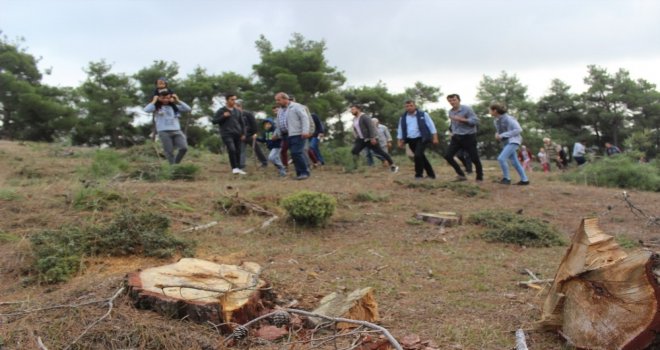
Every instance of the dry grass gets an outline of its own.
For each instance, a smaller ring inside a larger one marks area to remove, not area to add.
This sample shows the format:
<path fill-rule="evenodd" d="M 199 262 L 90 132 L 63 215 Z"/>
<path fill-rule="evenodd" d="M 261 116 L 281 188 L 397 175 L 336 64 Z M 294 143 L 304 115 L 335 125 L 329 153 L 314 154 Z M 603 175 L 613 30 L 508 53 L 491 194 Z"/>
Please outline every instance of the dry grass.
<path fill-rule="evenodd" d="M 14 195 L 10 201 L 0 201 L 0 232 L 20 238 L 0 241 L 1 301 L 27 301 L 22 304 L 0 306 L 1 313 L 59 304 L 70 304 L 112 296 L 126 272 L 175 261 L 149 258 L 87 258 L 82 272 L 69 282 L 57 285 L 36 285 L 27 283 L 31 261 L 27 237 L 34 232 L 79 223 L 94 223 L 106 220 L 121 207 L 129 206 L 157 211 L 172 218 L 174 232 L 216 220 L 221 223 L 207 230 L 179 234 L 198 242 L 197 257 L 223 263 L 257 262 L 269 267 L 264 276 L 284 299 L 298 299 L 302 308 L 314 308 L 321 297 L 335 290 L 374 286 L 384 325 L 397 337 L 415 332 L 447 349 L 512 349 L 515 328 L 531 329 L 539 317 L 543 293 L 518 287 L 515 282 L 528 279 L 520 272 L 527 267 L 543 278 L 551 278 L 566 248 L 523 248 L 511 245 L 487 243 L 477 238 L 482 229 L 470 224 L 446 229 L 426 224 L 412 225 L 405 223 L 418 211 L 456 211 L 466 216 L 482 209 L 524 210 L 525 215 L 542 219 L 555 226 L 567 238 L 578 228 L 580 217 L 599 215 L 603 231 L 632 240 L 658 238 L 659 233 L 643 225 L 618 198 L 619 190 L 580 186 L 554 181 L 552 175 L 531 173 L 532 186 L 523 187 L 499 185 L 488 181 L 500 175 L 495 163 L 486 161 L 486 181 L 481 186 L 486 196 L 465 197 L 445 188 L 409 188 L 394 182 L 412 179 L 412 164 L 401 158 L 402 171 L 394 175 L 376 166 L 360 173 L 345 174 L 340 168 L 325 167 L 314 172 L 308 181 L 279 180 L 273 167 L 265 170 L 248 168 L 250 175 L 239 178 L 231 175 L 224 157 L 202 153 L 184 160 L 202 166 L 199 180 L 156 182 L 105 180 L 96 185 L 118 193 L 125 201 L 108 203 L 101 211 L 76 209 L 72 203 L 73 195 L 82 187 L 77 170 L 91 163 L 90 150 L 74 149 L 74 156 L 62 157 L 52 145 L 0 142 L 0 188 Z M 111 316 L 96 326 L 80 341 L 77 348 L 208 349 L 219 347 L 222 339 L 211 326 L 166 319 L 150 311 L 135 310 L 125 296 L 120 297 Z M 38 312 L 22 317 L 1 317 L 0 338 L 6 349 L 35 349 L 38 335 L 50 349 L 63 348 L 108 309 L 100 304 L 82 307 Z M 266 229 L 244 234 L 247 229 L 258 227 L 266 219 L 262 216 L 229 216 L 219 209 L 216 202 L 225 195 L 235 193 L 284 216 L 277 202 L 293 191 L 305 189 L 327 193 L 337 198 L 337 209 L 326 228 L 297 227 L 281 219 Z M 568 349 L 556 334 L 530 331 L 527 344 L 533 349 Z M 637 206 L 656 211 L 659 193 L 628 191 Z M 431 159 L 441 180 L 453 178 L 450 168 L 439 158 Z M 355 200 L 356 196 L 369 192 L 387 201 Z"/>

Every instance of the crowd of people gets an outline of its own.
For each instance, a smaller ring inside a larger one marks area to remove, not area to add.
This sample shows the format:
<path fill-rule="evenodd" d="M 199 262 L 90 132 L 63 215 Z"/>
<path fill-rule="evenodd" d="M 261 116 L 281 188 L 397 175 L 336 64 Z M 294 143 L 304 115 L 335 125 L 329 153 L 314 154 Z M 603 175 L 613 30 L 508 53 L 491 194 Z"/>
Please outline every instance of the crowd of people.
<path fill-rule="evenodd" d="M 296 180 L 305 180 L 311 176 L 311 169 L 326 164 L 320 149 L 320 144 L 327 132 L 319 116 L 306 106 L 296 102 L 294 97 L 280 91 L 274 97 L 275 104 L 272 108 L 272 116 L 264 119 L 259 126 L 255 114 L 243 108 L 243 102 L 234 94 L 225 94 L 225 104 L 215 112 L 211 122 L 218 127 L 220 137 L 226 148 L 232 174 L 245 175 L 247 153 L 251 150 L 261 167 L 267 167 L 269 162 L 273 164 L 281 177 L 287 176 L 287 167 L 292 162 Z M 443 158 L 456 172 L 456 181 L 467 181 L 474 165 L 477 183 L 483 181 L 483 169 L 478 150 L 477 132 L 480 120 L 471 107 L 462 104 L 459 94 L 449 94 L 446 99 L 451 107 L 448 112 L 451 137 Z M 187 151 L 187 142 L 179 121 L 181 113 L 190 112 L 192 108 L 180 99 L 168 85 L 166 79 L 160 77 L 157 81 L 151 102 L 143 110 L 153 115 L 155 129 L 163 147 L 166 158 L 171 165 L 180 163 Z M 489 107 L 496 131 L 494 138 L 501 143 L 501 150 L 497 158 L 503 177 L 497 182 L 507 185 L 512 184 L 509 166 L 514 168 L 519 178 L 515 185 L 530 185 L 527 173 L 532 171 L 531 164 L 535 156 L 522 142 L 522 127 L 515 117 L 509 114 L 507 106 L 495 101 Z M 436 178 L 436 174 L 425 154 L 426 147 L 439 144 L 438 132 L 429 113 L 419 109 L 413 99 L 404 102 L 404 111 L 399 119 L 396 133 L 398 147 L 406 149 L 414 164 L 414 179 Z M 354 138 L 352 152 L 355 167 L 359 166 L 361 153 L 366 149 L 367 163 L 372 166 L 374 156 L 395 173 L 400 171 L 390 154 L 393 140 L 388 128 L 377 120 L 363 113 L 361 104 L 352 104 L 349 109 L 354 118 L 351 124 Z M 563 171 L 568 165 L 567 149 L 546 137 L 536 157 L 544 172 L 549 172 L 554 167 Z M 573 146 L 572 156 L 578 167 L 586 163 L 587 145 L 585 140 L 579 140 Z M 610 143 L 605 143 L 606 155 L 611 156 L 622 151 Z M 269 152 L 267 157 L 262 150 L 259 143 L 264 143 Z M 455 158 L 460 160 L 465 170 L 458 164 Z"/>

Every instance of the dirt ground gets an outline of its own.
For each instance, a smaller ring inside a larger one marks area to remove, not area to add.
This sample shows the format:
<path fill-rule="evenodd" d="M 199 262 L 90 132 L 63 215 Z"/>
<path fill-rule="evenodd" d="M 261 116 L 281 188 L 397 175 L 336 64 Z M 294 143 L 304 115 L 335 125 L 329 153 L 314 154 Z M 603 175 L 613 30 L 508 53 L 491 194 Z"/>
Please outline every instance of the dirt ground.
<path fill-rule="evenodd" d="M 622 190 L 574 185 L 559 181 L 556 174 L 530 173 L 531 186 L 505 186 L 494 183 L 501 173 L 495 161 L 485 161 L 485 181 L 479 185 L 485 194 L 468 198 L 446 189 L 424 190 L 399 184 L 413 178 L 412 163 L 401 157 L 401 171 L 395 175 L 378 166 L 351 173 L 330 165 L 315 170 L 306 182 L 278 178 L 274 168 L 257 169 L 250 160 L 247 177 L 232 176 L 225 156 L 192 151 L 184 160 L 202 166 L 199 180 L 151 182 L 111 178 L 103 180 L 83 179 L 82 171 L 91 164 L 93 150 L 45 144 L 0 141 L 0 204 L 0 233 L 20 238 L 16 240 L 0 240 L 0 349 L 37 349 L 38 337 L 50 349 L 64 348 L 85 329 L 107 311 L 107 305 L 101 303 L 73 308 L 58 308 L 32 312 L 18 317 L 6 315 L 21 310 L 82 303 L 111 296 L 128 272 L 177 261 L 138 257 L 87 257 L 83 271 L 67 283 L 43 285 L 31 283 L 29 235 L 43 230 L 99 222 L 122 207 L 156 210 L 172 219 L 172 233 L 197 241 L 196 257 L 223 263 L 256 262 L 267 268 L 262 277 L 269 281 L 282 300 L 298 300 L 298 308 L 313 309 L 322 297 L 332 292 L 373 286 L 382 319 L 380 324 L 399 337 L 414 333 L 437 344 L 440 349 L 511 349 L 515 344 L 514 330 L 526 329 L 529 349 L 572 349 L 556 334 L 534 330 L 545 292 L 517 286 L 517 282 L 529 279 L 523 269 L 529 269 L 542 278 L 552 278 L 567 247 L 533 248 L 483 242 L 478 236 L 482 229 L 469 223 L 447 229 L 411 220 L 415 212 L 454 211 L 466 216 L 483 209 L 507 209 L 544 220 L 557 228 L 569 240 L 583 217 L 598 216 L 603 231 L 615 236 L 629 250 L 639 249 L 638 241 L 660 240 L 660 232 L 635 216 L 621 199 Z M 125 295 L 116 300 L 111 316 L 92 327 L 72 349 L 113 348 L 168 349 L 211 349 L 219 347 L 223 338 L 212 326 L 165 318 L 153 312 L 134 309 Z M 236 193 L 285 217 L 277 201 L 289 194 L 302 189 L 324 192 L 337 198 L 337 211 L 325 228 L 298 227 L 282 218 L 266 229 L 244 232 L 260 226 L 264 216 L 228 216 L 214 204 L 224 195 Z M 128 200 L 96 212 L 73 208 L 73 196 L 90 181 L 119 193 Z M 626 191 L 636 206 L 658 214 L 660 193 Z M 440 157 L 431 159 L 441 182 L 453 179 L 453 172 Z M 219 220 L 219 224 L 208 229 L 180 234 L 185 228 Z M 357 201 L 355 195 L 367 192 L 378 195 L 381 201 Z"/>

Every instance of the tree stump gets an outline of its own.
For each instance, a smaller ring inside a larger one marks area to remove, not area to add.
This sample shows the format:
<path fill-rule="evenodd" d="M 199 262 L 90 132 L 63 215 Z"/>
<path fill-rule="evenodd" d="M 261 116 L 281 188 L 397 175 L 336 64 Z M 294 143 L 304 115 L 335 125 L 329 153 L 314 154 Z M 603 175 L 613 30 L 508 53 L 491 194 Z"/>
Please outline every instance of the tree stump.
<path fill-rule="evenodd" d="M 437 212 L 435 213 L 417 213 L 415 216 L 417 219 L 437 225 L 441 225 L 445 227 L 450 227 L 462 224 L 462 216 L 456 213 L 452 212 Z"/>
<path fill-rule="evenodd" d="M 242 324 L 256 317 L 263 308 L 262 298 L 267 296 L 264 289 L 269 285 L 258 276 L 262 268 L 257 263 L 244 262 L 240 266 L 219 264 L 199 259 L 185 258 L 173 264 L 145 269 L 128 274 L 127 279 L 130 294 L 137 308 L 150 309 L 167 316 L 180 319 L 184 317 L 193 321 L 203 323 L 210 321 L 217 324 L 232 322 Z M 230 331 L 231 327 L 224 326 L 223 330 Z"/>
<path fill-rule="evenodd" d="M 312 312 L 326 316 L 343 318 L 355 320 L 361 320 L 369 322 L 377 322 L 379 319 L 378 305 L 374 297 L 372 287 L 366 287 L 368 288 L 358 289 L 348 294 L 332 293 L 324 297 L 320 302 L 320 306 Z M 337 328 L 341 329 L 357 327 L 356 325 L 341 322 L 337 324 Z M 319 320 L 312 320 L 313 322 L 318 323 Z"/>
<path fill-rule="evenodd" d="M 660 318 L 659 307 L 660 289 L 655 271 L 660 265 L 660 257 L 651 251 L 641 250 L 628 255 L 618 246 L 613 237 L 602 232 L 597 225 L 597 219 L 584 219 L 558 269 L 552 286 L 543 306 L 541 325 L 559 331 L 568 342 L 579 348 L 598 349 L 644 349 L 652 343 L 660 328 Z"/>

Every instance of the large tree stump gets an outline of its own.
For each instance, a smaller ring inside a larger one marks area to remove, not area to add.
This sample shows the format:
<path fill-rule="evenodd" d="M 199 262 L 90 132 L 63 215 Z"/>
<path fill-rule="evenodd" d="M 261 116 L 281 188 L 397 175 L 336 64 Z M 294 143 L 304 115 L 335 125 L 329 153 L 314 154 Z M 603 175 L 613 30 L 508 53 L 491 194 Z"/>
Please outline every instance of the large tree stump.
<path fill-rule="evenodd" d="M 567 341 L 579 348 L 596 349 L 644 349 L 654 341 L 655 335 L 660 329 L 660 317 L 659 308 L 660 288 L 654 271 L 660 264 L 660 258 L 651 251 L 642 250 L 628 255 L 618 246 L 613 237 L 602 232 L 597 225 L 597 219 L 584 219 L 558 269 L 552 286 L 543 306 L 541 325 L 558 330 Z"/>
<path fill-rule="evenodd" d="M 198 322 L 226 323 L 231 322 L 242 324 L 256 317 L 263 307 L 261 302 L 267 283 L 258 277 L 261 270 L 259 264 L 246 262 L 239 266 L 219 264 L 199 259 L 185 258 L 174 264 L 151 268 L 128 274 L 127 278 L 130 294 L 138 308 L 150 309 L 173 318 L 185 318 Z M 231 327 L 224 327 L 227 332 Z"/>

